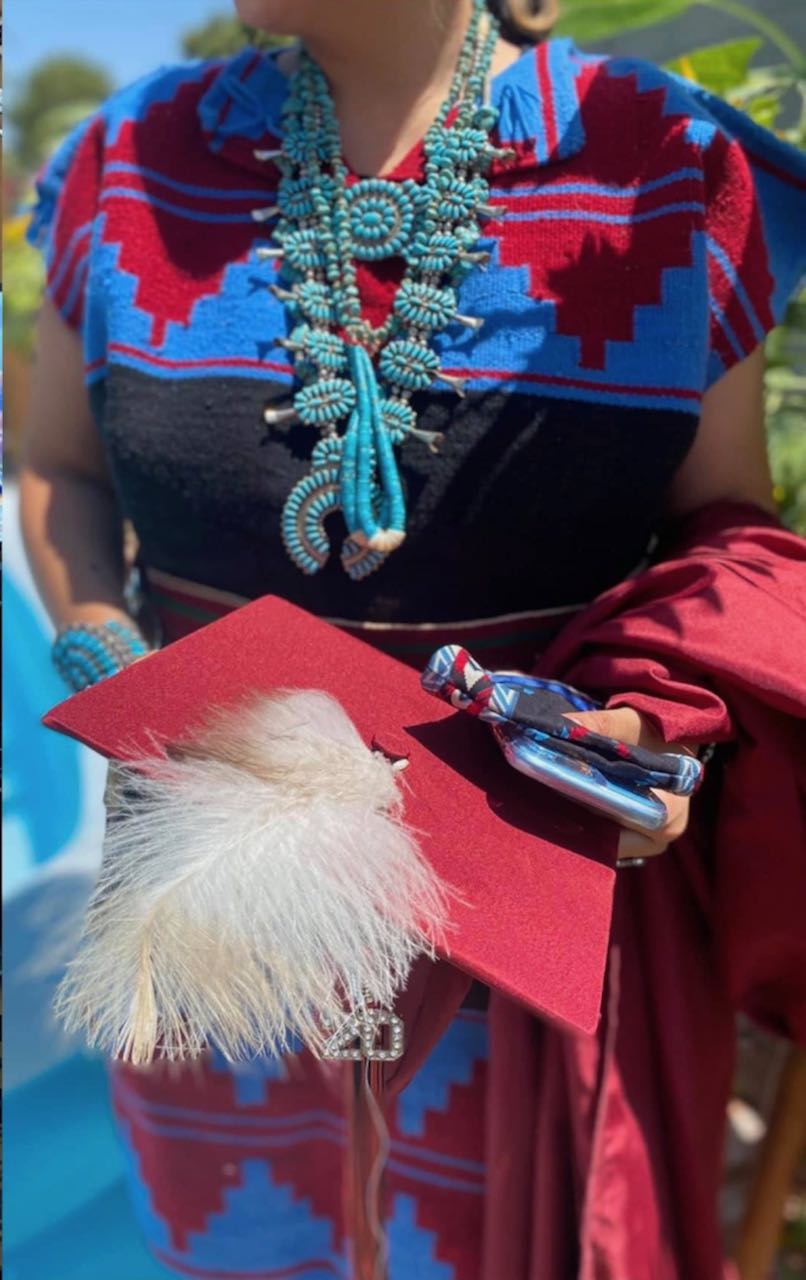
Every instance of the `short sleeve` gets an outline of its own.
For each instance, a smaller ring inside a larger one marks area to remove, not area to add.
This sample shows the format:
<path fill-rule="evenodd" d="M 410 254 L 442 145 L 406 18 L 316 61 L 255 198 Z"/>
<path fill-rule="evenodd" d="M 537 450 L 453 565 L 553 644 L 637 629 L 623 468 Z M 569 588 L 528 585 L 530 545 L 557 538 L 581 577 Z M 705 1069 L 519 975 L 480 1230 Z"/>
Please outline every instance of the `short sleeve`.
<path fill-rule="evenodd" d="M 709 126 L 702 121 L 692 125 L 701 129 L 704 149 L 705 221 L 710 336 L 707 385 L 712 385 L 732 366 L 750 354 L 784 316 L 787 303 L 806 273 L 806 157 L 719 99 L 700 91 L 698 95 L 713 123 Z"/>
<path fill-rule="evenodd" d="M 69 326 L 80 331 L 83 322 L 93 229 L 97 215 L 101 180 L 104 134 L 102 117 L 98 114 L 76 127 L 61 144 L 39 174 L 36 183 L 36 199 L 27 234 L 30 242 L 43 252 L 46 270 L 46 292 Z"/>

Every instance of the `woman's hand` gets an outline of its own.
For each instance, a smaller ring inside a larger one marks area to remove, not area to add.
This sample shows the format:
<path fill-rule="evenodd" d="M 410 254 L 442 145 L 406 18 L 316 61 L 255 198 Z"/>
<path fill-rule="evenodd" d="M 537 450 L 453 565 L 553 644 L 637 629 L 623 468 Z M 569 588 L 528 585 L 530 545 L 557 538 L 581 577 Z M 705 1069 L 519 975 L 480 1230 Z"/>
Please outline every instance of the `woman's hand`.
<path fill-rule="evenodd" d="M 566 717 L 599 734 L 656 751 L 692 755 L 692 750 L 680 744 L 669 745 L 652 729 L 647 721 L 635 710 L 625 707 L 570 714 Z M 648 832 L 624 823 L 618 847 L 618 862 L 655 856 L 661 853 L 686 830 L 689 818 L 690 798 L 659 791 L 653 792 L 666 806 L 668 816 L 664 827 L 655 832 Z"/>

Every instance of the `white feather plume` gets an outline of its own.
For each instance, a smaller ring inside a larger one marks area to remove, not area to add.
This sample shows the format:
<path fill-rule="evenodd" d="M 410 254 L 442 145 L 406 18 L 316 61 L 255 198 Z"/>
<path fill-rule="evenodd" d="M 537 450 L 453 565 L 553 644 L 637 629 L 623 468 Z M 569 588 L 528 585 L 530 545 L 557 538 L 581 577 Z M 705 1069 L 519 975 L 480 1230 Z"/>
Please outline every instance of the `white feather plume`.
<path fill-rule="evenodd" d="M 91 1044 L 132 1063 L 195 1056 L 212 1042 L 232 1061 L 286 1050 L 297 1036 L 316 1052 L 324 1046 L 323 1026 L 343 1022 L 347 993 L 363 992 L 368 1000 L 390 1008 L 418 954 L 430 954 L 445 925 L 447 893 L 401 820 L 401 798 L 392 764 L 367 748 L 338 702 L 315 690 L 263 697 L 217 716 L 182 749 L 121 770 L 118 803 L 109 823 L 101 874 L 88 911 L 80 947 L 61 984 L 55 1007 L 70 1030 L 84 1030 Z"/>

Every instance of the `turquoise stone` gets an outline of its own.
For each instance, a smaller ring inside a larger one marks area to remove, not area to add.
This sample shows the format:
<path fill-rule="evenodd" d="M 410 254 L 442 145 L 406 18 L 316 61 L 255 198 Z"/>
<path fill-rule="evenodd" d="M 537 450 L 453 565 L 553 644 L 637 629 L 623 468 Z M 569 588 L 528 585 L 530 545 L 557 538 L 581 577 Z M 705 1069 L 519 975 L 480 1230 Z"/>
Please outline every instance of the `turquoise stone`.
<path fill-rule="evenodd" d="M 402 254 L 411 233 L 414 220 L 414 204 L 405 186 L 378 179 L 361 180 L 347 190 L 347 197 L 353 256 L 361 260 L 374 260 Z"/>

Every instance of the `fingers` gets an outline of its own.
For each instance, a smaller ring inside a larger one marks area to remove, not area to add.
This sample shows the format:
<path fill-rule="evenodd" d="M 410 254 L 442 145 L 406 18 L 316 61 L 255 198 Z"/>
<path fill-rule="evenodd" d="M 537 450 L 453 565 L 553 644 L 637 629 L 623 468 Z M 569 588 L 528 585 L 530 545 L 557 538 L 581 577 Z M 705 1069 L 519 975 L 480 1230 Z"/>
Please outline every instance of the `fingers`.
<path fill-rule="evenodd" d="M 641 716 L 631 708 L 603 709 L 580 713 L 565 714 L 564 718 L 572 721 L 603 737 L 613 738 L 634 745 L 645 745 L 646 728 Z"/>
<path fill-rule="evenodd" d="M 681 743 L 669 744 L 657 733 L 648 720 L 630 707 L 620 707 L 583 712 L 564 713 L 564 718 L 573 721 L 602 736 L 616 739 L 629 744 L 644 747 L 657 752 L 696 755 L 696 747 Z"/>
<path fill-rule="evenodd" d="M 657 856 L 665 851 L 667 844 L 661 833 L 646 833 L 624 828 L 621 833 L 618 845 L 617 859 L 618 863 L 635 859 L 646 860 Z"/>
<path fill-rule="evenodd" d="M 654 790 L 655 795 L 665 804 L 668 818 L 660 830 L 651 832 L 631 824 L 627 818 L 621 820 L 622 829 L 618 849 L 618 862 L 654 858 L 666 850 L 671 843 L 682 835 L 688 823 L 690 803 L 688 798 Z M 625 707 L 570 714 L 565 717 L 600 735 L 631 744 L 645 746 L 658 751 L 686 751 L 681 747 L 667 745 L 633 708 Z"/>
<path fill-rule="evenodd" d="M 690 803 L 688 798 L 669 794 L 665 792 L 656 791 L 652 792 L 665 804 L 667 811 L 667 819 L 663 827 L 655 832 L 648 832 L 639 828 L 623 826 L 618 847 L 618 861 L 636 858 L 652 858 L 665 851 L 671 843 L 682 835 L 687 827 Z"/>

